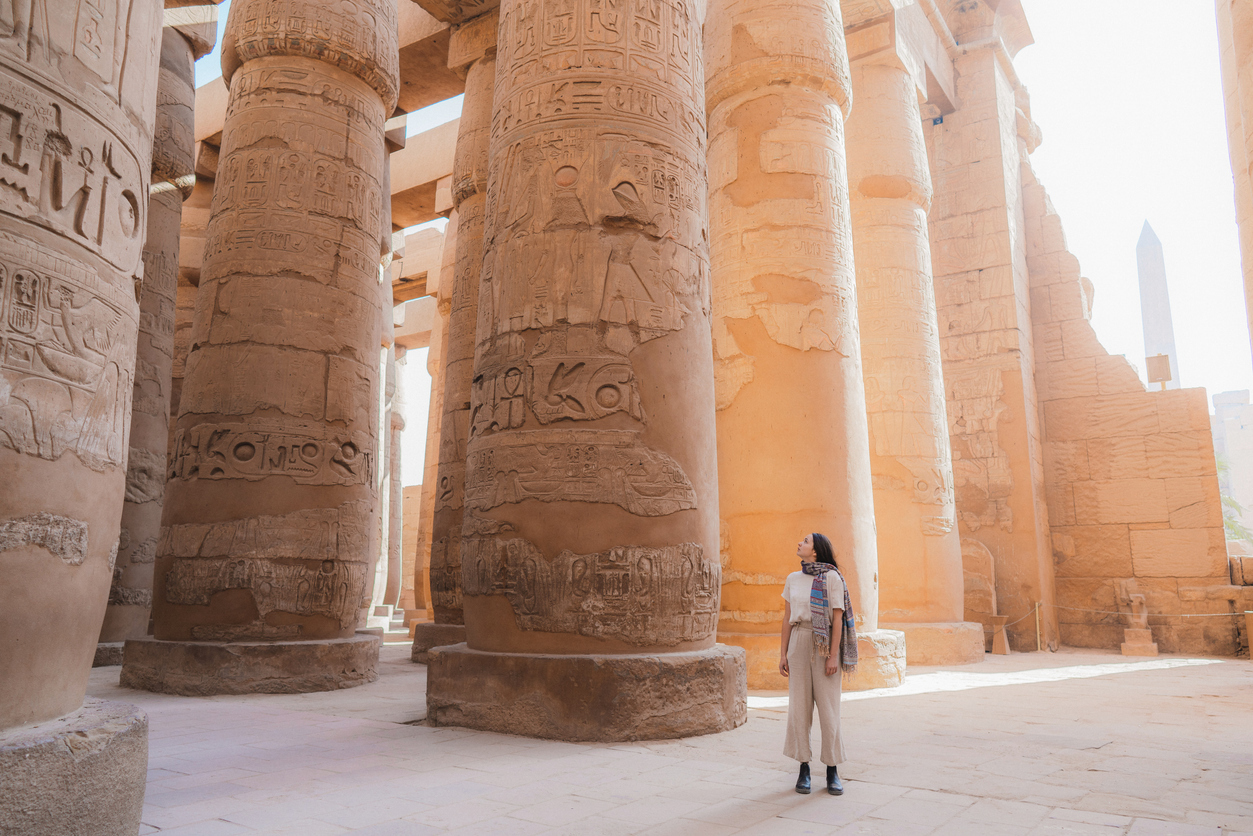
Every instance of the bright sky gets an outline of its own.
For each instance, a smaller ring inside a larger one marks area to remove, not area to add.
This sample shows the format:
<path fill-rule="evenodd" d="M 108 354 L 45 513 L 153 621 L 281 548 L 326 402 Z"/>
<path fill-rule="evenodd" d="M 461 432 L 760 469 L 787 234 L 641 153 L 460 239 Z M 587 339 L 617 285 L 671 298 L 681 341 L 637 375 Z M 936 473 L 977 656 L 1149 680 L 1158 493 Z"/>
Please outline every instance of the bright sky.
<path fill-rule="evenodd" d="M 1022 0 L 1037 43 L 1021 51 L 1014 64 L 1031 94 L 1034 120 L 1042 127 L 1044 140 L 1031 162 L 1061 216 L 1071 250 L 1095 286 L 1093 325 L 1107 351 L 1125 355 L 1143 373 L 1144 365 L 1135 246 L 1146 218 L 1163 242 L 1182 385 L 1207 388 L 1209 394 L 1253 387 L 1253 367 L 1243 293 L 1219 64 L 1213 0 Z M 430 381 L 424 351 L 411 353 L 404 375 L 409 404 L 403 459 L 405 485 L 421 482 Z M 408 133 L 418 133 L 459 116 L 461 97 L 410 114 Z M 196 64 L 198 86 L 221 74 L 218 50 Z M 223 24 L 230 4 L 228 0 L 218 7 Z"/>
<path fill-rule="evenodd" d="M 1022 0 L 1037 43 L 1022 50 L 1014 64 L 1031 95 L 1034 120 L 1042 127 L 1044 140 L 1031 161 L 1062 219 L 1071 251 L 1095 286 L 1093 324 L 1107 351 L 1124 355 L 1144 373 L 1144 360 L 1135 247 L 1146 218 L 1163 243 L 1182 385 L 1207 388 L 1209 394 L 1253 387 L 1253 368 L 1243 294 L 1213 0 Z"/>

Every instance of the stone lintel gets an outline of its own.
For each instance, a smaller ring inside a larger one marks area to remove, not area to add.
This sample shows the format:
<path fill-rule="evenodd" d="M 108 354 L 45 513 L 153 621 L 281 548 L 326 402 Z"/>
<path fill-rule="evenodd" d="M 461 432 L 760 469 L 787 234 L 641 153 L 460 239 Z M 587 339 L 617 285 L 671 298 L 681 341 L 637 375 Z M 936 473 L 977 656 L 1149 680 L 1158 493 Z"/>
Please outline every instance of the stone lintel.
<path fill-rule="evenodd" d="M 375 636 L 358 634 L 348 638 L 307 641 L 243 642 L 228 643 L 157 640 L 151 637 L 127 640 L 120 682 L 123 686 L 156 692 L 189 696 L 266 693 L 302 693 L 343 689 L 375 681 L 380 640 Z"/>
<path fill-rule="evenodd" d="M 698 652 L 619 655 L 554 655 L 480 652 L 460 644 L 429 650 L 427 690 L 428 720 L 434 725 L 457 726 L 550 739 L 605 742 L 679 738 L 730 730 L 747 720 L 745 651 L 721 645 Z"/>
<path fill-rule="evenodd" d="M 471 63 L 495 52 L 497 41 L 497 33 L 499 22 L 499 9 L 493 10 L 454 27 L 453 27 L 448 50 L 448 66 L 464 78 Z"/>
<path fill-rule="evenodd" d="M 139 831 L 146 781 L 148 757 L 148 721 L 146 715 L 133 705 L 88 698 L 80 710 L 56 719 L 0 733 L 0 832 L 25 836 L 64 836 L 68 834 L 90 834 L 94 836 L 133 836 Z"/>
<path fill-rule="evenodd" d="M 850 63 L 881 63 L 900 67 L 911 75 L 918 90 L 920 100 L 932 106 L 930 112 L 940 115 L 952 112 L 957 108 L 956 77 L 946 41 L 951 37 L 947 32 L 937 33 L 932 20 L 918 4 L 912 4 L 901 8 L 894 8 L 877 18 L 859 17 L 855 24 L 845 20 L 846 41 Z"/>
<path fill-rule="evenodd" d="M 411 658 L 413 662 L 425 664 L 429 663 L 429 652 L 434 648 L 462 644 L 466 642 L 466 627 L 462 624 L 441 624 L 433 622 L 422 622 L 414 625 L 414 640 Z"/>
<path fill-rule="evenodd" d="M 885 628 L 902 632 L 906 641 L 906 660 L 908 665 L 965 665 L 982 661 L 985 653 L 984 625 L 976 622 L 942 622 L 938 623 L 903 623 L 881 624 Z"/>

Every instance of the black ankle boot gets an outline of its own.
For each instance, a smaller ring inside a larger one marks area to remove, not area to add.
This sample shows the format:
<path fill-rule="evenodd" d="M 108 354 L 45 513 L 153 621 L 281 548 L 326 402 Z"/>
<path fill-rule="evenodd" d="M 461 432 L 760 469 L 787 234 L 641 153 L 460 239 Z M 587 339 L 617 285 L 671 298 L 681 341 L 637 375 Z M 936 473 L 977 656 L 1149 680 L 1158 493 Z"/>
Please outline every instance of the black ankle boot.
<path fill-rule="evenodd" d="M 811 792 L 811 785 L 810 768 L 808 763 L 801 763 L 798 777 L 795 788 L 797 793 L 808 794 Z"/>
<path fill-rule="evenodd" d="M 843 794 L 844 790 L 840 779 L 837 772 L 837 767 L 833 766 L 826 766 L 826 772 L 827 792 L 832 795 L 838 796 Z"/>

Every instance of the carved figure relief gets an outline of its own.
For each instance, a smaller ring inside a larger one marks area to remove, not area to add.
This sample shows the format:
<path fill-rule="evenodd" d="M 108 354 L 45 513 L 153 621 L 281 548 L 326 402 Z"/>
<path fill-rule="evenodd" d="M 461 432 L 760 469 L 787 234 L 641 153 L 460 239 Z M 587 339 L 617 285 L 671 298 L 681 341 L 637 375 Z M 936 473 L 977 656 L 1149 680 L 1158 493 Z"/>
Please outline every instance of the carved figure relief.
<path fill-rule="evenodd" d="M 70 450 L 94 470 L 118 467 L 125 461 L 137 325 L 133 291 L 109 285 L 98 272 L 37 245 L 0 232 L 0 310 L 0 446 L 54 461 Z"/>
<path fill-rule="evenodd" d="M 525 538 L 468 537 L 463 541 L 462 584 L 466 595 L 504 595 L 512 604 L 520 629 L 559 632 L 621 640 L 636 645 L 669 645 L 705 639 L 715 632 L 722 569 L 716 557 L 706 556 L 700 544 L 688 543 L 660 548 L 625 546 L 584 556 L 564 550 L 550 561 Z"/>
<path fill-rule="evenodd" d="M 613 503 L 639 516 L 662 516 L 696 506 L 696 492 L 679 465 L 671 457 L 643 445 L 634 431 L 606 430 L 546 429 L 490 437 L 471 450 L 466 472 L 466 505 L 478 511 L 535 498 L 544 502 L 567 501 Z"/>
<path fill-rule="evenodd" d="M 30 546 L 42 547 L 68 565 L 79 566 L 85 561 L 88 545 L 88 525 L 84 522 L 49 513 L 38 513 L 0 523 L 0 552 Z"/>

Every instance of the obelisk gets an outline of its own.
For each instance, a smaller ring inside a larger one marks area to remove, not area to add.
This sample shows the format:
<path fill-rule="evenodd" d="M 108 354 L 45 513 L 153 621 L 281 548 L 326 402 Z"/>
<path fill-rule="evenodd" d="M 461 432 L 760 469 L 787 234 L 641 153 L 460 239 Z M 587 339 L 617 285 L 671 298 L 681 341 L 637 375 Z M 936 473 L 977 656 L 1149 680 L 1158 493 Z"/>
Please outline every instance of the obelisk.
<path fill-rule="evenodd" d="M 1169 357 L 1170 379 L 1164 387 L 1168 389 L 1180 389 L 1179 372 L 1162 244 L 1146 219 L 1136 249 L 1144 345 L 1146 359 L 1164 355 Z"/>

